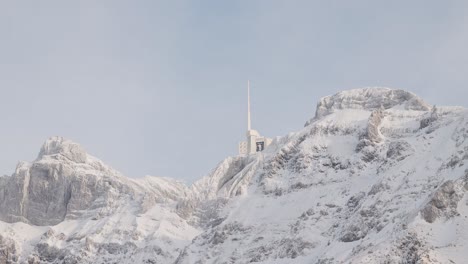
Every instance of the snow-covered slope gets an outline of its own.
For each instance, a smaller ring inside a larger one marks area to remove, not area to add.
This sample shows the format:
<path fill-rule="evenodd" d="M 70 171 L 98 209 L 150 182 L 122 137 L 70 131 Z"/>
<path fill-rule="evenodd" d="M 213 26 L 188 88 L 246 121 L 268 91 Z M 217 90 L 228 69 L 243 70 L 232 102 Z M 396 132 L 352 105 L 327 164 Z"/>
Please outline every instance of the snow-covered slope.
<path fill-rule="evenodd" d="M 0 179 L 0 223 L 0 264 L 8 259 L 14 263 L 192 263 L 465 263 L 468 256 L 468 166 L 468 109 L 456 107 L 432 107 L 412 93 L 384 88 L 368 88 L 345 91 L 319 100 L 316 114 L 302 130 L 277 139 L 263 152 L 248 156 L 230 157 L 220 163 L 212 172 L 189 187 L 171 179 L 152 177 L 128 179 L 85 152 L 79 145 L 61 138 L 52 138 L 45 143 L 37 160 L 30 164 L 20 163 L 14 175 Z"/>

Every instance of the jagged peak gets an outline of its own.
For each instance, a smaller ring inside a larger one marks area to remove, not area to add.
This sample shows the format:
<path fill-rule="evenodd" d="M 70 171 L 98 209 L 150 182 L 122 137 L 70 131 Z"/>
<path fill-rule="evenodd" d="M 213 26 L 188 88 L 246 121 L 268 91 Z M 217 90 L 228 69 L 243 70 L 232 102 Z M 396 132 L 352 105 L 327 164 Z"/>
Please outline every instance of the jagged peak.
<path fill-rule="evenodd" d="M 339 109 L 362 109 L 371 111 L 381 108 L 386 109 L 393 108 L 398 106 L 402 109 L 408 110 L 427 111 L 431 109 L 431 106 L 425 102 L 415 94 L 404 90 L 381 87 L 367 87 L 342 91 L 332 95 L 321 98 L 318 103 L 315 118 L 319 118 Z"/>
<path fill-rule="evenodd" d="M 72 161 L 79 163 L 85 163 L 87 160 L 87 154 L 85 150 L 79 144 L 67 139 L 58 136 L 54 136 L 46 140 L 42 146 L 37 159 L 38 160 L 42 159 L 44 156 L 61 155 Z"/>

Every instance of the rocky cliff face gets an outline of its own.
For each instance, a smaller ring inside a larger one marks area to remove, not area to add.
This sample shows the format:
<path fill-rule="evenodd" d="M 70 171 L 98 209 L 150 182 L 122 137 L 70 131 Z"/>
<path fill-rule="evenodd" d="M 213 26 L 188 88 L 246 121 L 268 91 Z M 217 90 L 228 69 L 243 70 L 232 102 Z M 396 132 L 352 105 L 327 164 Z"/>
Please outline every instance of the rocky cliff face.
<path fill-rule="evenodd" d="M 468 188 L 468 110 L 455 107 L 431 107 L 415 95 L 405 91 L 383 88 L 346 91 L 320 99 L 315 117 L 300 131 L 275 140 L 264 152 L 253 155 L 227 158 L 208 175 L 189 187 L 171 179 L 152 177 L 128 179 L 88 154 L 77 144 L 61 138 L 52 138 L 44 144 L 37 160 L 32 163 L 20 163 L 12 177 L 0 177 L 0 220 L 0 263 L 8 263 L 305 263 L 464 263 L 468 249 L 468 199 L 465 194 Z"/>
<path fill-rule="evenodd" d="M 7 222 L 23 222 L 35 225 L 56 225 L 67 219 L 74 219 L 86 216 L 94 218 L 100 218 L 113 213 L 121 206 L 115 203 L 120 200 L 133 201 L 141 205 L 138 209 L 143 212 L 153 205 L 156 201 L 175 200 L 184 195 L 186 187 L 182 184 L 175 181 L 166 181 L 163 188 L 156 182 L 150 182 L 157 186 L 150 187 L 142 182 L 132 181 L 85 152 L 80 145 L 60 137 L 53 137 L 46 141 L 42 147 L 38 157 L 33 163 L 20 163 L 11 178 L 4 178 L 3 186 L 0 190 L 0 219 Z"/>

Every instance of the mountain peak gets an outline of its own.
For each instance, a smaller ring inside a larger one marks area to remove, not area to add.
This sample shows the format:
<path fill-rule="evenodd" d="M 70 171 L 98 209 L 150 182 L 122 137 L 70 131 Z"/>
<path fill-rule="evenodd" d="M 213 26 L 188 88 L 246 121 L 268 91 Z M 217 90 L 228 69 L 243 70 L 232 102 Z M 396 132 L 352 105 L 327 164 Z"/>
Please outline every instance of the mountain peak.
<path fill-rule="evenodd" d="M 405 90 L 380 87 L 369 87 L 365 88 L 354 89 L 342 91 L 333 95 L 321 98 L 317 105 L 317 108 L 315 118 L 319 118 L 339 109 L 360 109 L 372 111 L 380 108 L 387 109 L 397 107 L 407 110 L 426 111 L 430 110 L 430 105 L 414 94 Z"/>
<path fill-rule="evenodd" d="M 67 139 L 58 136 L 54 136 L 46 140 L 41 148 L 37 159 L 39 160 L 46 156 L 61 155 L 66 158 L 72 161 L 79 163 L 85 163 L 87 160 L 87 153 L 79 144 Z"/>
<path fill-rule="evenodd" d="M 0 249 L 0 263 L 137 263 L 213 264 L 218 263 L 365 263 L 420 263 L 430 259 L 438 263 L 465 263 L 468 249 L 467 207 L 468 179 L 468 110 L 450 107 L 432 108 L 412 93 L 384 88 L 365 88 L 343 92 L 320 99 L 314 124 L 299 131 L 277 139 L 268 150 L 261 153 L 231 157 L 220 163 L 212 173 L 188 187 L 174 180 L 152 177 L 128 179 L 85 152 L 80 145 L 61 137 L 50 138 L 43 145 L 38 160 L 32 163 L 21 163 L 11 177 L 0 177 Z"/>

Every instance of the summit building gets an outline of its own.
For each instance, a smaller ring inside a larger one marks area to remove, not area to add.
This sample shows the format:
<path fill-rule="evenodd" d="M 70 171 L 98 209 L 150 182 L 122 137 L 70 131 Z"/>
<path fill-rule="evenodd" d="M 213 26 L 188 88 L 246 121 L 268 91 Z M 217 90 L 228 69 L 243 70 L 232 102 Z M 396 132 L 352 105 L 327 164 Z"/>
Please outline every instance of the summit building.
<path fill-rule="evenodd" d="M 259 132 L 251 128 L 251 118 L 250 95 L 250 82 L 248 81 L 247 89 L 248 101 L 247 105 L 248 109 L 247 114 L 247 127 L 246 138 L 247 140 L 239 143 L 239 154 L 242 155 L 254 154 L 254 153 L 263 151 L 267 146 L 271 144 L 272 140 L 271 138 L 267 138 L 260 135 Z"/>

